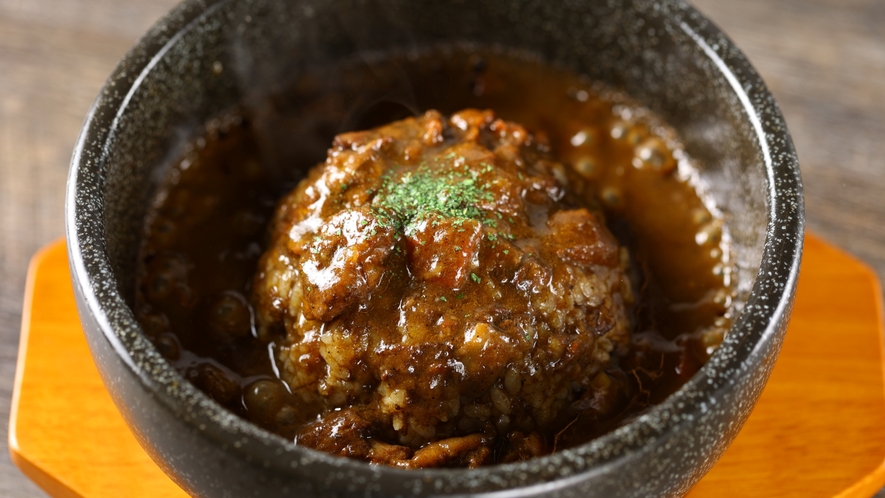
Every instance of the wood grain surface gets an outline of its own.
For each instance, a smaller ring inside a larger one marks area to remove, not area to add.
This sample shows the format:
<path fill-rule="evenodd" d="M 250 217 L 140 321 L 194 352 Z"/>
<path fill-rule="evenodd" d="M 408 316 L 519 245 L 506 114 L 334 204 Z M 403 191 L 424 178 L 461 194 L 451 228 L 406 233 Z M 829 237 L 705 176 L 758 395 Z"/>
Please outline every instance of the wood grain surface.
<path fill-rule="evenodd" d="M 176 0 L 0 0 L 0 497 L 43 496 L 11 463 L 6 452 L 7 426 L 27 262 L 36 249 L 63 234 L 63 196 L 68 163 L 82 121 L 99 88 L 120 57 L 153 22 L 175 4 Z M 805 184 L 808 225 L 820 234 L 868 262 L 882 278 L 885 274 L 885 83 L 885 0 L 698 0 L 694 3 L 732 37 L 757 68 L 781 105 L 798 150 Z"/>

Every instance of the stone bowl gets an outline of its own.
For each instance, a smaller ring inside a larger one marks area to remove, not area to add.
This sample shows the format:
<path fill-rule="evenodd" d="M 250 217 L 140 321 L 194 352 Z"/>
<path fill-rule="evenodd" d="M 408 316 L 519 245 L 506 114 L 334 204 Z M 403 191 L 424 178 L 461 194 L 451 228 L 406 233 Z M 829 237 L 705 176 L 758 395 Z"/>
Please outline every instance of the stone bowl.
<path fill-rule="evenodd" d="M 675 0 L 597 0 L 551 2 L 542 0 L 405 1 L 401 0 L 188 0 L 160 20 L 119 63 L 89 112 L 73 156 L 67 189 L 66 232 L 77 304 L 94 360 L 112 397 L 140 443 L 164 471 L 189 494 L 201 496 L 356 496 L 367 497 L 480 495 L 502 497 L 554 496 L 597 497 L 682 495 L 711 468 L 741 428 L 767 381 L 783 340 L 794 297 L 803 239 L 803 196 L 797 158 L 783 119 L 768 89 L 740 51 L 718 28 L 684 1 Z M 296 445 L 231 414 L 185 380 L 161 356 L 142 331 L 133 314 L 136 258 L 147 205 L 176 149 L 195 136 L 208 119 L 246 99 L 256 99 L 290 81 L 301 69 L 361 54 L 445 43 L 461 42 L 525 50 L 627 94 L 675 128 L 724 216 L 732 238 L 738 284 L 734 325 L 710 361 L 675 394 L 627 424 L 587 444 L 528 461 L 476 469 L 398 470 L 326 455 Z"/>

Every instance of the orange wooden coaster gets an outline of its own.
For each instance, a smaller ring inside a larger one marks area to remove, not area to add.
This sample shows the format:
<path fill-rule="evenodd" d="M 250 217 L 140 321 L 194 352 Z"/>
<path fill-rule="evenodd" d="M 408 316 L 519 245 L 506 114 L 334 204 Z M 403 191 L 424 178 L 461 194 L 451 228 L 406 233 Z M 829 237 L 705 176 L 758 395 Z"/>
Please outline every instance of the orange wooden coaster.
<path fill-rule="evenodd" d="M 872 496 L 885 484 L 885 369 L 883 365 L 883 314 L 881 293 L 875 275 L 868 267 L 810 234 L 806 239 L 805 254 L 792 321 L 778 363 L 756 407 L 737 439 L 707 476 L 690 492 L 690 498 L 741 496 L 851 497 Z M 57 242 L 34 256 L 29 272 L 9 434 L 11 457 L 21 470 L 52 496 L 93 498 L 122 496 L 135 497 L 186 496 L 149 458 L 128 430 L 100 380 L 89 353 L 75 307 L 64 242 Z"/>

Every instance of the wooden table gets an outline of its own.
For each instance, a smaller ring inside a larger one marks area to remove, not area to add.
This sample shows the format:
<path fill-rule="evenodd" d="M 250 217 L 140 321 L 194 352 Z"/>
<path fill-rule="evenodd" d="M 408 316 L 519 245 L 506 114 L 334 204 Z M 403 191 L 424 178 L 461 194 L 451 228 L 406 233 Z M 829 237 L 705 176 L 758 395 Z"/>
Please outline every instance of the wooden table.
<path fill-rule="evenodd" d="M 26 264 L 35 250 L 63 234 L 63 193 L 69 160 L 81 123 L 101 84 L 125 51 L 175 0 L 0 0 L 0 497 L 45 496 L 10 463 L 6 449 L 9 406 L 16 356 Z M 696 0 L 696 4 L 726 31 L 742 47 L 770 87 L 782 107 L 797 147 L 805 183 L 808 225 L 819 234 L 865 260 L 885 279 L 885 10 L 884 0 Z"/>

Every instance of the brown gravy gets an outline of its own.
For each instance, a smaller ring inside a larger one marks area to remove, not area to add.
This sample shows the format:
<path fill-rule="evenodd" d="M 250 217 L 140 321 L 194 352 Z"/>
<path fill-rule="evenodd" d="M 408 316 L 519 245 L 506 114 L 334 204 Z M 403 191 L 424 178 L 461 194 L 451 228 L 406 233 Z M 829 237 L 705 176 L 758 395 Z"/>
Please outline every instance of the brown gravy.
<path fill-rule="evenodd" d="M 325 68 L 305 75 L 294 87 L 259 106 L 249 105 L 214 121 L 170 169 L 147 216 L 139 267 L 136 306 L 138 317 L 149 337 L 182 374 L 233 412 L 269 427 L 243 401 L 243 388 L 261 379 L 279 379 L 274 342 L 258 339 L 248 297 L 257 262 L 264 249 L 267 224 L 278 198 L 293 186 L 309 167 L 321 161 L 335 133 L 368 128 L 432 108 L 447 114 L 465 107 L 493 109 L 501 118 L 523 124 L 533 132 L 547 135 L 554 156 L 589 178 L 595 187 L 583 194 L 602 199 L 611 231 L 631 251 L 637 303 L 632 309 L 632 349 L 616 363 L 630 387 L 630 395 L 606 420 L 576 418 L 548 437 L 554 450 L 579 444 L 613 429 L 674 392 L 704 364 L 730 325 L 731 284 L 727 234 L 695 183 L 691 166 L 673 133 L 642 109 L 575 76 L 523 56 L 461 50 L 441 50 L 436 52 Z"/>

